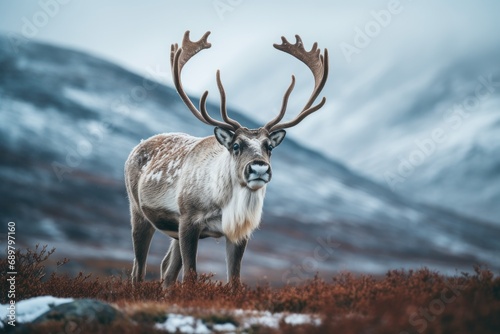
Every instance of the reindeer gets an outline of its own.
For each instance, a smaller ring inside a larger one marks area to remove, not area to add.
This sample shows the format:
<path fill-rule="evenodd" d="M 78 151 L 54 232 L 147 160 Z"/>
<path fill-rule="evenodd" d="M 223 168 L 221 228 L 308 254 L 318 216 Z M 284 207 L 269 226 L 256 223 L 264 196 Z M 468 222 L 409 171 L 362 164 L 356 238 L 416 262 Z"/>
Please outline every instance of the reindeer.
<path fill-rule="evenodd" d="M 214 126 L 214 136 L 199 138 L 179 133 L 160 134 L 143 141 L 133 149 L 125 164 L 125 181 L 130 204 L 133 246 L 135 255 L 132 276 L 134 283 L 144 280 L 148 252 L 153 234 L 158 230 L 173 238 L 161 265 L 161 275 L 165 288 L 175 283 L 182 267 L 184 280 L 191 275 L 195 276 L 198 239 L 226 237 L 226 257 L 228 282 L 239 282 L 241 262 L 248 241 L 253 231 L 260 225 L 263 203 L 267 184 L 271 181 L 272 171 L 270 163 L 271 153 L 285 138 L 285 129 L 296 125 L 309 115 L 320 109 L 326 102 L 325 96 L 317 105 L 312 105 L 326 83 L 328 72 L 328 54 L 325 48 L 323 56 L 315 43 L 310 51 L 305 51 L 301 38 L 296 34 L 296 44 L 290 44 L 283 36 L 281 45 L 274 44 L 275 48 L 291 55 L 305 63 L 314 75 L 315 85 L 311 96 L 301 112 L 292 120 L 280 123 L 285 114 L 289 97 L 295 85 L 295 76 L 283 97 L 280 113 L 264 126 L 257 129 L 247 129 L 229 117 L 226 108 L 226 96 L 220 77 L 220 70 L 215 73 L 220 96 L 220 109 L 222 121 L 213 119 L 206 110 L 207 91 L 202 95 L 198 110 L 184 91 L 181 79 L 181 71 L 186 62 L 200 51 L 211 47 L 207 40 L 210 32 L 205 33 L 198 42 L 191 41 L 188 30 L 184 35 L 181 48 L 176 44 L 171 45 L 171 66 L 175 88 L 183 101 L 196 118 L 206 124 Z"/>

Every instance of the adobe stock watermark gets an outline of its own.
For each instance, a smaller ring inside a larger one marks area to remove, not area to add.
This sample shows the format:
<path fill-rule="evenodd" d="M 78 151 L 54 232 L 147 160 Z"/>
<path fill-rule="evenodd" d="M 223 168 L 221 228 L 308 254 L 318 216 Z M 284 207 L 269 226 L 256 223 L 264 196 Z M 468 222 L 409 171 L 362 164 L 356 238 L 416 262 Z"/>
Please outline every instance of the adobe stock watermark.
<path fill-rule="evenodd" d="M 347 62 L 351 64 L 353 56 L 359 54 L 372 43 L 372 41 L 378 37 L 384 29 L 388 27 L 393 21 L 394 17 L 400 14 L 404 11 L 404 6 L 402 5 L 400 0 L 390 0 L 387 4 L 385 9 L 370 11 L 371 20 L 365 23 L 363 27 L 355 26 L 354 29 L 354 36 L 351 44 L 344 41 L 339 44 L 339 47 Z M 406 0 L 411 1 L 413 0 Z"/>
<path fill-rule="evenodd" d="M 63 162 L 57 161 L 52 161 L 52 168 L 59 181 L 63 182 L 65 178 L 72 174 L 99 146 L 103 144 L 107 136 L 112 130 L 112 118 L 116 115 L 123 118 L 129 116 L 133 110 L 140 113 L 137 109 L 141 103 L 145 102 L 151 92 L 160 86 L 159 79 L 164 78 L 171 73 L 170 70 L 162 70 L 158 65 L 154 68 L 151 67 L 147 69 L 147 73 L 140 84 L 131 88 L 127 95 L 115 99 L 111 101 L 109 108 L 114 113 L 109 113 L 109 115 L 98 123 L 91 126 L 88 130 L 83 139 L 78 142 L 75 147 L 68 147 L 66 153 L 65 158 Z"/>
<path fill-rule="evenodd" d="M 407 157 L 401 157 L 397 168 L 393 171 L 385 171 L 384 176 L 385 181 L 392 191 L 397 190 L 398 186 L 406 181 L 415 171 L 420 166 L 439 150 L 440 145 L 444 144 L 452 133 L 460 129 L 464 123 L 480 105 L 494 93 L 500 89 L 500 71 L 486 76 L 481 75 L 477 79 L 477 83 L 474 92 L 445 112 L 443 116 L 441 125 L 436 127 L 430 131 L 426 137 L 414 140 L 414 149 L 409 150 Z"/>
<path fill-rule="evenodd" d="M 313 277 L 319 268 L 319 264 L 334 256 L 335 250 L 339 248 L 341 244 L 332 240 L 332 236 L 330 235 L 326 237 L 319 237 L 316 239 L 317 245 L 315 248 L 312 256 L 305 257 L 299 265 L 294 265 L 282 274 L 282 282 L 291 285 L 297 285 L 304 281 Z"/>
<path fill-rule="evenodd" d="M 244 0 L 213 0 L 212 5 L 220 20 L 225 20 L 226 13 L 227 14 L 231 13 L 244 2 Z"/>
<path fill-rule="evenodd" d="M 445 310 L 447 305 L 456 301 L 459 296 L 461 296 L 461 291 L 465 290 L 465 286 L 453 284 L 449 281 L 444 283 L 447 287 L 442 290 L 438 298 L 436 298 L 429 302 L 428 307 L 421 307 L 415 312 L 411 313 L 408 320 L 410 325 L 412 325 L 419 334 L 425 331 L 430 323 L 437 319 L 437 316 L 441 315 Z M 403 331 L 399 334 L 409 334 L 414 331 Z"/>
<path fill-rule="evenodd" d="M 7 231 L 7 263 L 8 265 L 6 274 L 8 278 L 6 280 L 8 283 L 7 298 L 8 296 L 9 302 L 7 308 L 7 319 L 6 323 L 11 326 L 15 328 L 17 322 L 16 317 L 16 312 L 17 308 L 16 301 L 16 289 L 17 269 L 16 246 L 16 222 L 7 222 Z"/>
<path fill-rule="evenodd" d="M 21 25 L 20 34 L 11 32 L 7 33 L 11 47 L 14 53 L 18 52 L 21 45 L 36 37 L 42 29 L 46 27 L 52 19 L 54 19 L 60 12 L 63 7 L 73 0 L 38 0 L 38 10 L 28 16 L 23 16 L 21 19 Z"/>

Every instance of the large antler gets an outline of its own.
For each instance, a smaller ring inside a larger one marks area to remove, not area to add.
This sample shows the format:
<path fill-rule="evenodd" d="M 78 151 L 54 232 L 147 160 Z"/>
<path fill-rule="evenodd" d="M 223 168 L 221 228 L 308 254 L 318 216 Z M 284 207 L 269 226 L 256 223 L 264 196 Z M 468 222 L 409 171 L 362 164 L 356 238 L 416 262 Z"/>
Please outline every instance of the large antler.
<path fill-rule="evenodd" d="M 307 65 L 314 75 L 315 84 L 314 89 L 308 101 L 302 110 L 293 120 L 280 124 L 279 123 L 285 114 L 289 97 L 295 85 L 295 78 L 292 74 L 292 81 L 284 96 L 281 110 L 278 116 L 264 126 L 269 132 L 292 127 L 298 124 L 306 117 L 319 109 L 327 102 L 325 97 L 316 105 L 311 107 L 323 88 L 326 82 L 328 74 L 328 52 L 325 48 L 323 56 L 315 43 L 310 51 L 305 50 L 300 36 L 296 35 L 296 44 L 291 44 L 282 36 L 282 44 L 273 44 L 275 48 L 291 55 L 300 60 Z"/>
<path fill-rule="evenodd" d="M 202 50 L 211 47 L 211 44 L 206 40 L 211 32 L 206 32 L 199 41 L 195 42 L 191 41 L 189 37 L 189 31 L 186 31 L 184 35 L 181 48 L 178 47 L 178 44 L 172 44 L 171 49 L 171 57 L 170 57 L 173 79 L 175 87 L 181 98 L 194 116 L 204 123 L 220 127 L 234 131 L 242 126 L 238 122 L 228 117 L 226 107 L 226 98 L 223 86 L 220 79 L 220 73 L 218 70 L 216 76 L 218 88 L 220 92 L 221 100 L 221 106 L 220 110 L 223 122 L 218 121 L 210 117 L 206 109 L 206 100 L 208 95 L 208 91 L 204 92 L 200 100 L 200 111 L 196 108 L 183 89 L 181 79 L 181 72 L 183 67 L 189 60 L 192 57 Z"/>

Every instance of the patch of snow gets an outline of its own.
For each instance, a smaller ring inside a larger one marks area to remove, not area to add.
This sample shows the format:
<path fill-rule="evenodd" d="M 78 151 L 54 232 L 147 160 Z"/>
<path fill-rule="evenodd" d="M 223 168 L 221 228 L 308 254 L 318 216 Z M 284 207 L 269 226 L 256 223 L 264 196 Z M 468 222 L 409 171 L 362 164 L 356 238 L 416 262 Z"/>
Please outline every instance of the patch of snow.
<path fill-rule="evenodd" d="M 105 99 L 101 99 L 98 95 L 91 91 L 89 91 L 65 87 L 63 93 L 65 97 L 91 110 L 110 110 L 108 103 Z M 116 111 L 115 108 L 111 108 L 111 110 Z"/>
<path fill-rule="evenodd" d="M 284 319 L 285 323 L 292 325 L 311 324 L 318 326 L 322 323 L 320 319 L 316 317 L 312 317 L 311 315 L 305 314 L 298 314 L 294 313 L 294 314 L 287 315 Z"/>
<path fill-rule="evenodd" d="M 219 332 L 227 332 L 231 333 L 236 332 L 237 328 L 234 324 L 230 323 L 226 323 L 224 324 L 216 324 L 213 326 L 213 330 Z"/>
<path fill-rule="evenodd" d="M 40 225 L 45 232 L 49 235 L 53 237 L 57 240 L 63 240 L 65 239 L 65 235 L 63 231 L 59 228 L 55 221 L 49 218 L 44 218 L 40 221 Z"/>
<path fill-rule="evenodd" d="M 272 313 L 268 311 L 247 311 L 239 309 L 234 311 L 235 315 L 239 316 L 242 320 L 243 326 L 244 328 L 248 328 L 254 325 L 258 325 L 265 326 L 273 328 L 279 328 L 279 325 L 282 320 L 286 323 L 292 325 L 313 324 L 317 326 L 321 325 L 321 320 L 318 316 L 306 314 L 290 313 Z"/>
<path fill-rule="evenodd" d="M 268 311 L 264 311 L 266 312 L 255 312 L 257 313 L 254 317 L 254 315 L 244 318 L 244 327 L 247 328 L 252 326 L 253 325 L 258 325 L 265 326 L 273 328 L 279 328 L 279 323 L 281 319 L 281 317 L 277 314 L 273 314 Z"/>
<path fill-rule="evenodd" d="M 188 333 L 198 334 L 211 333 L 207 326 L 199 319 L 195 319 L 194 317 L 180 314 L 168 314 L 167 320 L 163 323 L 159 323 L 154 326 L 160 330 L 165 330 L 169 332 L 173 332 Z"/>
<path fill-rule="evenodd" d="M 20 301 L 16 303 L 16 323 L 21 323 L 30 322 L 34 320 L 41 315 L 46 312 L 52 307 L 62 304 L 71 302 L 75 299 L 71 298 L 59 298 L 51 296 L 40 296 Z M 2 304 L 0 307 L 0 319 L 5 320 L 8 314 L 8 304 Z"/>
<path fill-rule="evenodd" d="M 239 319 L 242 326 L 238 327 L 231 323 L 219 324 L 215 324 L 210 328 L 205 325 L 201 319 L 197 319 L 192 316 L 179 314 L 167 314 L 168 318 L 165 322 L 156 324 L 155 328 L 169 332 L 192 333 L 212 333 L 212 331 L 227 333 L 232 333 L 247 329 L 254 325 L 264 326 L 272 328 L 279 329 L 281 320 L 292 326 L 306 324 L 312 324 L 318 326 L 321 324 L 321 319 L 315 315 L 292 313 L 272 313 L 268 311 L 245 310 L 237 309 L 238 310 L 228 311 Z"/>

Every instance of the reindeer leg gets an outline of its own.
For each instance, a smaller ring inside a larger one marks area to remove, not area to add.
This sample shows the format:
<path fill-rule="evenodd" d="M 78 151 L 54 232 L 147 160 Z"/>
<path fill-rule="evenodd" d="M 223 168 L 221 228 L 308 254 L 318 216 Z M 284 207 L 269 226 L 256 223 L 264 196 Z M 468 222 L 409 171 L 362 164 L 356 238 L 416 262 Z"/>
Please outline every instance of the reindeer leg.
<path fill-rule="evenodd" d="M 179 241 L 175 239 L 172 239 L 169 249 L 166 255 L 161 264 L 162 279 L 164 280 L 163 284 L 166 289 L 173 284 L 177 279 L 179 273 L 182 267 L 182 261 L 179 243 Z"/>
<path fill-rule="evenodd" d="M 179 243 L 181 256 L 182 260 L 183 270 L 183 279 L 185 282 L 187 278 L 191 277 L 196 277 L 196 262 L 198 242 L 201 230 L 196 224 L 193 224 L 190 220 L 181 218 L 180 220 L 179 233 Z"/>
<path fill-rule="evenodd" d="M 135 256 L 132 272 L 132 280 L 134 283 L 143 281 L 146 271 L 146 262 L 152 237 L 155 231 L 154 227 L 140 214 L 136 212 L 132 212 L 132 217 L 131 221 L 132 227 L 132 238 Z"/>
<path fill-rule="evenodd" d="M 226 255 L 227 273 L 227 277 L 228 283 L 240 283 L 240 271 L 242 258 L 248 241 L 244 239 L 237 244 L 232 242 L 226 238 Z"/>

